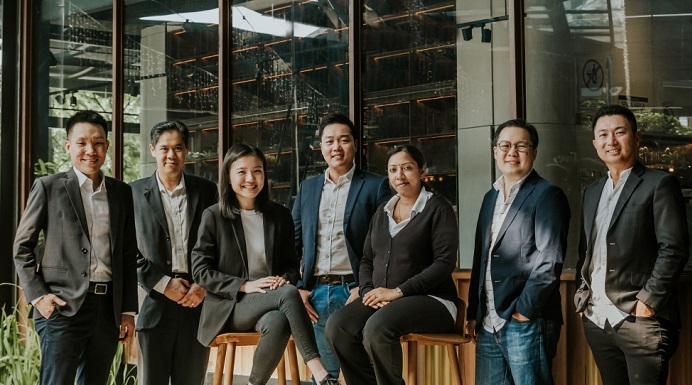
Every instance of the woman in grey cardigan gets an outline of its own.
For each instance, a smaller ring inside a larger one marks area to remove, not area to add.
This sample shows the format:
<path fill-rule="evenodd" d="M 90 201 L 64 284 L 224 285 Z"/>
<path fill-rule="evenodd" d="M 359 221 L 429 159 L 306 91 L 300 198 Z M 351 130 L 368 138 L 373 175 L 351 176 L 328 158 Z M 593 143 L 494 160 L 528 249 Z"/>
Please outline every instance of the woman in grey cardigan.
<path fill-rule="evenodd" d="M 290 335 L 292 334 L 298 350 L 320 385 L 335 385 L 339 382 L 328 374 L 321 363 L 309 317 L 296 288 L 292 284 L 298 280 L 298 260 L 295 253 L 293 220 L 288 209 L 269 200 L 267 181 L 265 177 L 266 160 L 259 148 L 237 143 L 225 155 L 219 187 L 219 203 L 208 208 L 203 212 L 197 242 L 192 253 L 193 274 L 196 282 L 207 290 L 198 331 L 198 341 L 208 346 L 219 333 L 230 332 L 257 331 L 262 334 L 253 359 L 249 382 L 253 385 L 264 385 L 280 360 Z"/>
<path fill-rule="evenodd" d="M 347 384 L 372 385 L 403 385 L 402 370 L 402 350 L 399 337 L 413 332 L 451 332 L 456 317 L 457 293 L 452 277 L 457 258 L 458 236 L 456 217 L 451 205 L 444 197 L 427 191 L 422 183 L 425 176 L 425 163 L 422 153 L 412 145 L 396 146 L 389 154 L 387 178 L 398 194 L 381 206 L 372 218 L 359 271 L 361 301 L 354 301 L 332 315 L 327 324 L 325 334 L 340 363 Z"/>

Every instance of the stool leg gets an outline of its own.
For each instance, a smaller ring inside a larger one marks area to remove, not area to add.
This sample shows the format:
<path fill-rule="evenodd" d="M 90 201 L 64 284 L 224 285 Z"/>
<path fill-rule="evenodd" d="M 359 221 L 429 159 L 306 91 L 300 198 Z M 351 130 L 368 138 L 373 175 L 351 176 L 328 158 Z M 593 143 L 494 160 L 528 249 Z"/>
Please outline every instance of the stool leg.
<path fill-rule="evenodd" d="M 291 381 L 292 385 L 300 385 L 300 377 L 298 365 L 297 358 L 296 350 L 294 341 L 291 338 L 288 342 L 287 348 L 289 360 L 289 365 L 291 377 Z"/>
<path fill-rule="evenodd" d="M 285 357 L 285 353 L 281 358 L 279 363 L 277 367 L 278 377 L 278 384 L 281 385 L 287 385 L 286 382 L 286 376 Z"/>
<path fill-rule="evenodd" d="M 409 341 L 407 344 L 408 368 L 407 385 L 417 385 L 417 353 L 418 343 L 414 341 Z"/>
<path fill-rule="evenodd" d="M 236 342 L 229 342 L 228 345 L 228 350 L 229 359 L 228 370 L 225 371 L 224 376 L 224 385 L 232 385 L 233 383 L 234 364 L 235 360 L 236 346 Z"/>
<path fill-rule="evenodd" d="M 216 358 L 215 371 L 213 381 L 213 385 L 222 385 L 223 376 L 226 352 L 226 344 L 218 344 L 217 347 L 217 354 Z"/>
<path fill-rule="evenodd" d="M 462 385 L 461 373 L 460 371 L 459 362 L 457 354 L 456 347 L 454 344 L 446 344 L 446 348 L 448 356 L 450 366 L 452 370 L 452 379 L 454 385 Z"/>

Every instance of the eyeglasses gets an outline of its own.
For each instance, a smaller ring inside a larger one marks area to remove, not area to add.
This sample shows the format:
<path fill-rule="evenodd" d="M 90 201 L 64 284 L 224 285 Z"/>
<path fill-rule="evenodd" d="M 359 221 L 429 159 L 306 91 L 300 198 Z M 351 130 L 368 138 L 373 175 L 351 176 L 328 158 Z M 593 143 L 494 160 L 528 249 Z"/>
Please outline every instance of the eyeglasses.
<path fill-rule="evenodd" d="M 534 146 L 525 142 L 521 142 L 513 144 L 511 142 L 507 141 L 501 141 L 497 143 L 496 147 L 500 149 L 503 152 L 508 152 L 511 150 L 512 146 L 519 152 L 524 153 L 528 151 L 528 149 Z"/>

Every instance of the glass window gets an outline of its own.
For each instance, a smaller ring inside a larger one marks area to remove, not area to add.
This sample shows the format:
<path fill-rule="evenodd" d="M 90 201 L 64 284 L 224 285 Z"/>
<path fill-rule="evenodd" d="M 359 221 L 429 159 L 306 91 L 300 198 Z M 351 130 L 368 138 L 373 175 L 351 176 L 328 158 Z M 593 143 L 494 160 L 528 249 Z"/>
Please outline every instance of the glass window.
<path fill-rule="evenodd" d="M 256 145 L 267 155 L 268 166 L 267 175 L 272 199 L 288 206 L 297 192 L 298 185 L 303 179 L 324 172 L 326 166 L 319 150 L 319 139 L 316 132 L 319 120 L 325 113 L 335 111 L 348 114 L 348 48 L 349 2 L 312 2 L 280 1 L 272 4 L 253 1 L 233 1 L 232 59 L 232 107 L 233 141 Z"/>
<path fill-rule="evenodd" d="M 111 121 L 112 49 L 112 8 L 99 2 L 87 1 L 54 2 L 49 1 L 35 2 L 32 56 L 33 60 L 32 77 L 35 88 L 30 91 L 34 124 L 32 128 L 32 160 L 34 176 L 46 175 L 69 169 L 71 165 L 69 157 L 64 148 L 66 137 L 64 126 L 65 120 L 79 110 L 91 109 L 103 114 L 107 121 Z M 110 171 L 111 157 L 109 155 L 102 169 L 107 175 Z"/>
<path fill-rule="evenodd" d="M 151 175 L 156 169 L 156 162 L 149 149 L 151 127 L 158 123 L 167 120 L 180 120 L 190 128 L 190 143 L 185 172 L 205 177 L 216 182 L 218 178 L 218 86 L 219 37 L 218 30 L 218 1 L 209 0 L 190 2 L 143 2 L 136 0 L 127 0 L 125 4 L 125 33 L 124 142 L 124 180 L 128 182 Z"/>
<path fill-rule="evenodd" d="M 363 15 L 364 21 L 362 37 L 363 72 L 362 76 L 364 119 L 363 132 L 367 158 L 367 168 L 375 173 L 386 174 L 387 154 L 390 149 L 399 144 L 412 144 L 420 148 L 426 158 L 427 166 L 426 185 L 428 189 L 443 194 L 456 208 L 457 200 L 456 143 L 457 121 L 456 106 L 457 74 L 455 1 L 429 0 L 413 2 L 387 2 L 366 0 Z"/>
<path fill-rule="evenodd" d="M 536 164 L 537 171 L 562 187 L 569 197 L 572 215 L 568 257 L 564 267 L 573 269 L 576 265 L 581 195 L 586 187 L 606 173 L 606 168 L 593 149 L 591 125 L 593 115 L 597 108 L 606 104 L 621 104 L 632 108 L 637 117 L 642 137 L 639 158 L 645 165 L 678 175 L 685 197 L 692 197 L 692 75 L 690 71 L 692 60 L 692 2 L 676 2 L 606 1 L 561 1 L 532 0 L 525 3 L 526 25 L 527 110 L 529 120 L 537 125 L 541 138 L 541 148 Z"/>

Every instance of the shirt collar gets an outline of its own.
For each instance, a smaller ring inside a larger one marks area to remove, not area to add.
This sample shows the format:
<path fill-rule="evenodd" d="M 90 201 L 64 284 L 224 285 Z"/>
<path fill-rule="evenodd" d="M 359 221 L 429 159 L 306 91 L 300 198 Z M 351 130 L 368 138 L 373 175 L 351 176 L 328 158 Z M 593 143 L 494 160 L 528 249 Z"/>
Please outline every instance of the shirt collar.
<path fill-rule="evenodd" d="M 78 181 L 80 188 L 84 187 L 85 183 L 86 183 L 90 184 L 88 186 L 93 188 L 93 182 L 92 180 L 79 170 L 75 167 L 73 165 L 73 170 L 78 179 Z M 99 170 L 99 173 L 101 181 L 100 188 L 104 189 L 105 191 L 105 178 L 103 172 Z"/>
<path fill-rule="evenodd" d="M 517 191 L 519 189 L 520 189 L 523 184 L 527 178 L 533 171 L 533 170 L 513 184 L 510 188 L 510 195 Z M 493 185 L 494 189 L 500 192 L 502 192 L 504 188 L 504 177 L 500 176 Z"/>
<path fill-rule="evenodd" d="M 350 170 L 345 174 L 339 177 L 336 184 L 340 185 L 348 181 L 350 182 L 353 178 L 353 177 L 356 167 L 354 161 L 354 163 Z M 325 171 L 325 179 L 324 184 L 333 183 L 330 178 L 329 175 L 329 169 L 328 167 Z"/>
<path fill-rule="evenodd" d="M 424 186 L 421 186 L 421 190 L 417 199 L 412 208 L 410 217 L 412 218 L 418 213 L 422 212 L 428 200 L 432 197 L 433 193 L 426 190 Z M 384 208 L 385 212 L 390 216 L 392 216 L 394 207 L 400 198 L 398 194 L 391 198 L 387 203 Z"/>
<path fill-rule="evenodd" d="M 166 188 L 163 184 L 160 179 L 158 169 L 156 172 L 156 178 L 158 186 L 159 191 L 162 192 L 166 193 L 168 192 Z M 184 175 L 181 175 L 181 179 L 179 183 L 174 189 L 172 192 L 175 192 L 179 190 L 184 190 L 186 186 L 185 184 L 185 180 Z"/>
<path fill-rule="evenodd" d="M 634 166 L 633 166 L 629 168 L 625 170 L 624 170 L 620 173 L 620 177 L 618 181 L 618 185 L 625 183 L 632 171 Z M 611 175 L 610 171 L 607 172 L 608 178 L 608 182 L 610 182 L 610 185 L 613 186 L 612 181 L 613 181 Z"/>

